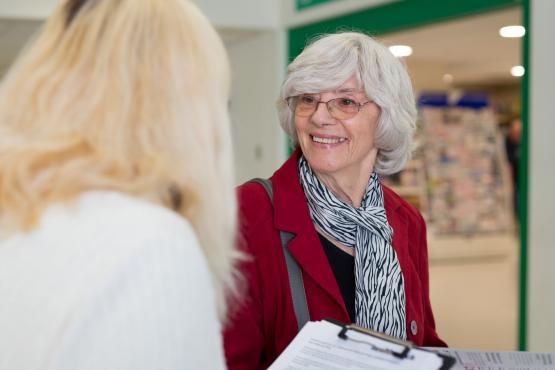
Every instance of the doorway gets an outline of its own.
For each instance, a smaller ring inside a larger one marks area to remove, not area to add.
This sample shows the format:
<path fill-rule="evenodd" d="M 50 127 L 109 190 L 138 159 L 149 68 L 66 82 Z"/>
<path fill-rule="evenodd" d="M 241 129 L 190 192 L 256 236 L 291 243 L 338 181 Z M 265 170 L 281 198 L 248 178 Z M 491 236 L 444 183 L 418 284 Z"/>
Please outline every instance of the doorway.
<path fill-rule="evenodd" d="M 430 182 L 429 165 L 415 162 L 412 173 L 404 174 L 413 187 L 406 187 L 406 197 L 418 204 L 432 226 L 429 235 L 431 295 L 439 332 L 452 347 L 505 350 L 526 349 L 526 315 L 525 307 L 526 285 L 526 176 L 521 176 L 519 190 L 520 205 L 518 217 L 512 218 L 511 186 L 504 153 L 499 153 L 499 146 L 510 121 L 517 115 L 522 116 L 521 163 L 527 163 L 527 75 L 517 79 L 507 74 L 512 65 L 522 64 L 526 70 L 527 58 L 527 45 L 526 36 L 511 47 L 513 56 L 502 62 L 501 51 L 491 50 L 493 44 L 503 40 L 488 40 L 484 33 L 478 37 L 472 37 L 471 32 L 480 32 L 480 27 L 498 28 L 496 22 L 527 25 L 528 3 L 517 1 L 452 1 L 440 3 L 426 0 L 415 2 L 396 2 L 289 30 L 289 58 L 294 58 L 310 38 L 317 34 L 353 29 L 371 33 L 389 45 L 401 43 L 413 46 L 415 55 L 406 59 L 417 93 L 444 91 L 446 99 L 455 101 L 467 92 L 481 92 L 487 97 L 495 121 L 490 124 L 497 132 L 483 141 L 498 140 L 492 147 L 498 148 L 497 171 L 505 190 L 499 201 L 507 200 L 505 207 L 491 214 L 505 216 L 506 224 L 501 221 L 492 227 L 476 223 L 472 225 L 451 222 L 445 225 L 434 225 L 432 221 L 442 219 L 430 204 L 439 194 L 430 189 Z M 424 49 L 430 54 L 437 53 L 458 57 L 459 63 L 442 62 L 438 58 L 425 62 Z M 464 50 L 476 61 L 475 67 L 464 70 L 464 58 L 452 54 Z M 497 63 L 486 63 L 483 59 L 487 51 L 497 54 Z M 442 115 L 452 117 L 458 114 L 445 110 Z M 438 41 L 438 35 L 451 44 L 447 46 Z M 484 41 L 485 50 L 477 49 L 479 41 Z"/>

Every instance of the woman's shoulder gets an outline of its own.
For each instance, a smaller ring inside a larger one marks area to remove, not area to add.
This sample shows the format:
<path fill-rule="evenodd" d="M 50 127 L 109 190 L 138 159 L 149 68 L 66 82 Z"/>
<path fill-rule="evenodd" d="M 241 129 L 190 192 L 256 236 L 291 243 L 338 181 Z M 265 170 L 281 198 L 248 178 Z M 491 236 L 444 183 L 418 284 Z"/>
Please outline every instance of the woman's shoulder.
<path fill-rule="evenodd" d="M 184 217 L 170 209 L 154 202 L 146 199 L 116 191 L 90 191 L 84 193 L 72 204 L 68 207 L 73 207 L 80 215 L 93 219 L 97 219 L 101 217 L 108 217 L 113 220 L 118 219 L 122 221 L 118 226 L 125 227 L 133 227 L 143 224 L 143 226 L 151 225 L 156 226 L 177 227 L 190 229 L 190 224 Z"/>
<path fill-rule="evenodd" d="M 237 187 L 237 195 L 240 218 L 241 220 L 245 219 L 262 221 L 272 217 L 273 209 L 273 204 L 267 192 L 261 184 L 253 181 L 248 181 Z"/>
<path fill-rule="evenodd" d="M 250 200 L 253 201 L 259 201 L 265 198 L 268 198 L 268 195 L 262 184 L 257 181 L 256 179 L 252 179 L 247 181 L 240 185 L 236 188 L 240 203 L 241 202 L 246 202 Z M 261 181 L 271 181 L 268 179 L 264 179 Z"/>
<path fill-rule="evenodd" d="M 190 224 L 185 218 L 169 209 L 150 201 L 130 195 L 114 191 L 90 191 L 82 194 L 71 203 L 53 205 L 44 212 L 38 231 L 53 240 L 57 239 L 66 242 L 78 242 L 84 245 L 97 243 L 99 250 L 102 245 L 117 245 L 120 250 L 140 248 L 151 244 L 160 246 L 165 244 L 166 248 L 181 245 L 198 245 L 195 234 Z"/>
<path fill-rule="evenodd" d="M 92 191 L 81 194 L 73 203 L 55 205 L 46 211 L 39 227 L 34 234 L 26 237 L 26 244 L 39 245 L 54 259 L 60 258 L 71 260 L 73 267 L 67 271 L 61 271 L 60 274 L 71 275 L 92 290 L 100 291 L 111 284 L 116 277 L 137 279 L 146 274 L 152 276 L 155 272 L 172 274 L 182 270 L 187 270 L 191 280 L 209 289 L 210 274 L 205 256 L 195 233 L 190 223 L 180 215 L 156 203 L 124 193 L 112 191 Z M 185 280 L 181 279 L 177 284 L 183 284 Z"/>

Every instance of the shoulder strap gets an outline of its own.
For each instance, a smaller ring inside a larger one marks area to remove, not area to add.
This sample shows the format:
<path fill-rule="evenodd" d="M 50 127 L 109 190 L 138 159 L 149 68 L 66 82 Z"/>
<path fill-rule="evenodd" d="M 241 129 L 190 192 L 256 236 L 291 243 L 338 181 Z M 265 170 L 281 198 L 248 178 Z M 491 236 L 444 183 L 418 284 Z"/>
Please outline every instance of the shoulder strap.
<path fill-rule="evenodd" d="M 301 330 L 305 323 L 309 321 L 309 314 L 301 269 L 294 258 L 289 251 L 287 246 L 290 240 L 293 238 L 294 234 L 280 230 L 280 236 L 284 255 L 287 267 L 293 304 L 299 331 Z M 269 179 L 255 178 L 248 182 L 252 182 L 257 183 L 263 186 L 267 193 L 273 206 L 273 193 L 272 184 Z"/>

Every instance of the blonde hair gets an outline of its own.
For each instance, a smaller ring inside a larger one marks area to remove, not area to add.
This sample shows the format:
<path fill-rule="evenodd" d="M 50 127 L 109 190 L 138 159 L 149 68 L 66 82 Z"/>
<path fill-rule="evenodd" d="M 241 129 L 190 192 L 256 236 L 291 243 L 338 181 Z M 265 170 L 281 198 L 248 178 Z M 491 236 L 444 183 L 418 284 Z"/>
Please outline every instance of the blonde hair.
<path fill-rule="evenodd" d="M 410 158 L 412 149 L 412 140 L 416 126 L 417 111 L 410 77 L 402 61 L 394 57 L 387 47 L 366 34 L 355 32 L 344 32 L 335 34 L 321 35 L 310 43 L 296 59 L 289 65 L 277 105 L 281 126 L 288 135 L 293 147 L 298 146 L 298 138 L 295 128 L 294 115 L 287 103 L 287 98 L 306 93 L 316 93 L 337 88 L 354 75 L 358 78 L 368 98 L 372 100 L 379 106 L 381 111 L 374 143 L 378 149 L 375 167 L 377 173 L 387 175 L 399 172 Z"/>
<path fill-rule="evenodd" d="M 85 191 L 103 189 L 120 191 L 156 202 L 177 212 L 190 221 L 199 239 L 214 278 L 221 318 L 225 312 L 225 296 L 235 291 L 234 265 L 239 253 L 234 250 L 236 211 L 227 101 L 230 81 L 228 60 L 221 41 L 209 22 L 191 2 L 184 0 L 69 0 L 60 4 L 37 37 L 24 52 L 5 78 L 0 90 L 0 225 L 2 230 L 14 232 L 30 230 L 35 226 L 43 210 L 52 203 L 70 201 Z"/>

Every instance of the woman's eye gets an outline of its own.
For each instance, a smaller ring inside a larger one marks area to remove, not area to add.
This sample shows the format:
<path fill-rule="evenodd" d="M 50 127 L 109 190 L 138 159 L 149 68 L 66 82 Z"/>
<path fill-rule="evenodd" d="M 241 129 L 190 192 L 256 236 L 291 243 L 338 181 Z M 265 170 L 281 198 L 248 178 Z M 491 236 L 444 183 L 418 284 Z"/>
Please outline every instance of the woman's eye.
<path fill-rule="evenodd" d="M 299 97 L 299 102 L 303 104 L 307 104 L 311 105 L 315 103 L 317 101 L 315 98 L 315 97 L 308 95 L 303 95 Z"/>
<path fill-rule="evenodd" d="M 339 98 L 338 101 L 339 105 L 342 106 L 346 107 L 351 106 L 357 105 L 357 104 L 354 100 L 347 98 Z"/>

